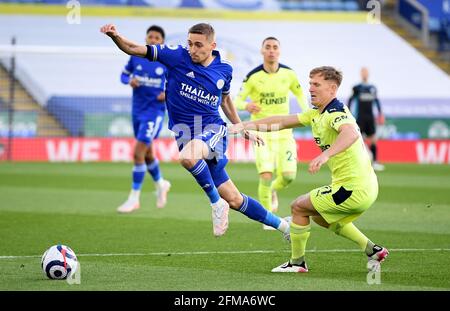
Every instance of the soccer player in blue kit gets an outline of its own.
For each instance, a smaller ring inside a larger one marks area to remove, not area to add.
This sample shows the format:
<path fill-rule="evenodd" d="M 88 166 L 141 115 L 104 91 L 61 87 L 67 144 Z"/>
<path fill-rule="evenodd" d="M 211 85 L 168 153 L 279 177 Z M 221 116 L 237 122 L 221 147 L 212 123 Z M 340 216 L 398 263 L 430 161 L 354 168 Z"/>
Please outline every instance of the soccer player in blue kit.
<path fill-rule="evenodd" d="M 252 219 L 273 227 L 282 232 L 285 238 L 289 240 L 289 225 L 288 221 L 273 214 L 252 198 L 240 192 L 228 176 L 225 167 L 228 161 L 225 155 L 227 144 L 227 127 L 219 113 L 219 105 L 227 117 L 233 124 L 241 122 L 230 96 L 230 84 L 232 77 L 232 66 L 221 59 L 220 53 L 216 50 L 215 33 L 212 25 L 201 23 L 193 26 L 189 29 L 186 48 L 182 46 L 152 45 L 140 45 L 129 40 L 118 33 L 115 25 L 109 24 L 101 27 L 100 31 L 110 37 L 119 48 L 125 53 L 146 58 L 151 61 L 159 61 L 168 68 L 168 76 L 166 94 L 166 101 L 169 118 L 169 127 L 174 133 L 180 152 L 180 162 L 192 175 L 208 197 L 212 206 L 213 231 L 215 236 L 222 236 L 228 228 L 228 215 L 229 207 L 239 211 Z M 261 139 L 247 131 L 243 131 L 243 136 L 257 144 L 263 143 Z"/>
<path fill-rule="evenodd" d="M 140 207 L 140 192 L 147 170 L 154 180 L 157 195 L 156 206 L 161 209 L 166 205 L 167 199 L 167 194 L 170 189 L 170 183 L 164 179 L 160 171 L 158 160 L 155 158 L 152 146 L 153 140 L 157 138 L 161 130 L 165 113 L 165 88 L 167 69 L 164 65 L 158 62 L 149 62 L 142 58 L 135 56 L 131 56 L 121 75 L 121 83 L 128 84 L 133 88 L 132 109 L 132 118 L 134 133 L 136 140 L 134 152 L 134 165 L 132 175 L 132 188 L 128 198 L 117 210 L 120 213 L 128 213 L 132 212 Z M 147 29 L 146 36 L 146 44 L 163 44 L 165 37 L 165 32 L 161 27 L 154 25 Z"/>

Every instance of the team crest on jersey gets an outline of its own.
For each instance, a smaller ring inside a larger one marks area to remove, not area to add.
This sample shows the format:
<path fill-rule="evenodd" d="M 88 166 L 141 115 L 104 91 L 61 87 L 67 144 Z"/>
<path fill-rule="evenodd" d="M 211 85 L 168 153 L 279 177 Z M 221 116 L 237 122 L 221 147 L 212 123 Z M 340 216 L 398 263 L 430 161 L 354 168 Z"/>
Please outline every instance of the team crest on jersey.
<path fill-rule="evenodd" d="M 219 79 L 216 84 L 216 85 L 218 89 L 222 89 L 223 88 L 225 83 L 223 79 Z"/>
<path fill-rule="evenodd" d="M 136 70 L 142 70 L 142 66 L 141 65 L 137 65 Z"/>
<path fill-rule="evenodd" d="M 162 67 L 158 67 L 155 69 L 155 73 L 158 75 L 162 75 L 164 73 L 164 69 Z"/>

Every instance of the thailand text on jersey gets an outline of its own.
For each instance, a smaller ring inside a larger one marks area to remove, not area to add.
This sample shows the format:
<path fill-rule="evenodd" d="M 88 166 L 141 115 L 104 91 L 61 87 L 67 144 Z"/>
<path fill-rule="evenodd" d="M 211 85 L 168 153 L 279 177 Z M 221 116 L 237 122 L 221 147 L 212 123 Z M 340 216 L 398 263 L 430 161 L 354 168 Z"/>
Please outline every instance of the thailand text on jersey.
<path fill-rule="evenodd" d="M 219 113 L 219 107 L 222 100 L 222 96 L 230 93 L 230 84 L 232 77 L 232 68 L 230 64 L 222 60 L 218 51 L 213 51 L 214 60 L 207 66 L 192 62 L 191 58 L 187 49 L 181 46 L 152 45 L 147 47 L 147 58 L 152 61 L 158 61 L 168 67 L 168 81 L 166 91 L 167 96 L 166 101 L 169 119 L 169 128 L 174 131 L 177 136 L 189 129 L 191 137 L 201 134 L 206 126 L 220 126 L 225 124 Z"/>

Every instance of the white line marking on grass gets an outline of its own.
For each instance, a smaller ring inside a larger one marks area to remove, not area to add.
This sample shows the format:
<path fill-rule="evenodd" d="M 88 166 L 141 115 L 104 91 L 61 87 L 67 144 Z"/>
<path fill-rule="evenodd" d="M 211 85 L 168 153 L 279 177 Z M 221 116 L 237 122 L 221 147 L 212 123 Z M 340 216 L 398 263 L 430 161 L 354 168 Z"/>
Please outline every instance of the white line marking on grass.
<path fill-rule="evenodd" d="M 107 257 L 130 256 L 150 256 L 187 255 L 204 255 L 227 254 L 258 254 L 281 253 L 287 253 L 291 250 L 249 250 L 247 251 L 208 251 L 186 252 L 165 252 L 143 253 L 116 253 L 94 254 L 78 254 L 77 257 Z M 394 252 L 433 252 L 450 251 L 450 248 L 435 248 L 425 249 L 413 248 L 407 249 L 401 248 L 395 249 L 389 249 L 389 251 Z M 305 252 L 312 253 L 358 253 L 362 250 L 354 249 L 334 249 L 324 250 L 310 249 Z M 0 259 L 11 259 L 34 258 L 40 258 L 42 255 L 31 255 L 17 256 L 11 255 L 13 256 L 0 256 Z"/>

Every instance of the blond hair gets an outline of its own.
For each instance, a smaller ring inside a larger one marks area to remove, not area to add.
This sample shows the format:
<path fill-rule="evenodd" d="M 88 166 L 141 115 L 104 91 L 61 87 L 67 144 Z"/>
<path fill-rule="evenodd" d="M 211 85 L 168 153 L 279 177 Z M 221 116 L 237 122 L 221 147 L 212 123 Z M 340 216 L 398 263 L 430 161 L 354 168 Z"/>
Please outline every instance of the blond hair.
<path fill-rule="evenodd" d="M 317 67 L 311 70 L 310 73 L 310 78 L 311 78 L 316 75 L 320 75 L 324 77 L 324 80 L 330 80 L 336 82 L 337 86 L 339 87 L 342 81 L 343 77 L 342 72 L 330 66 L 320 66 L 322 67 Z"/>

